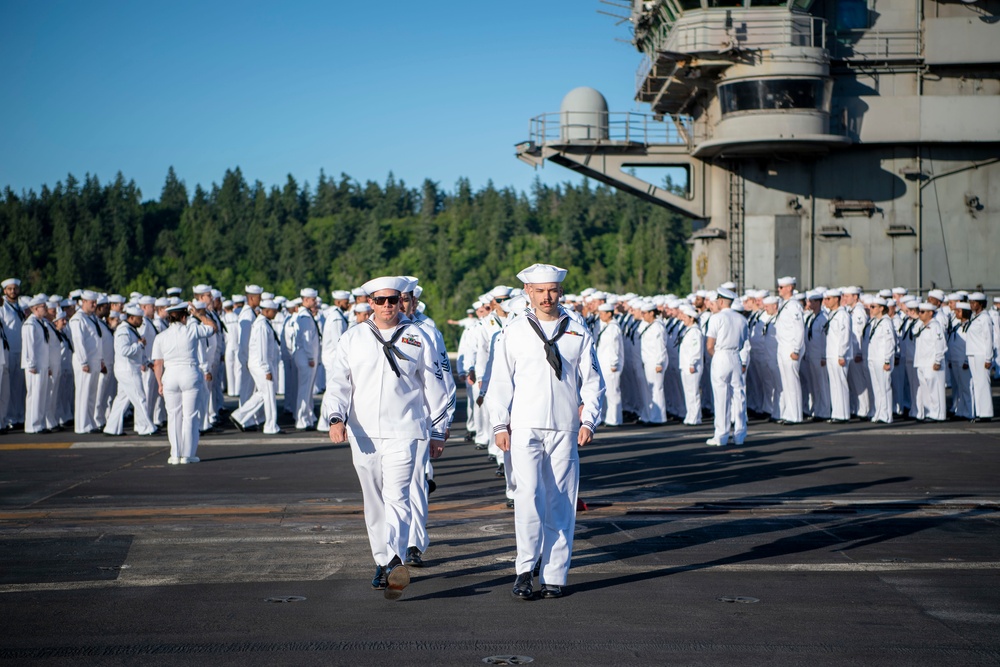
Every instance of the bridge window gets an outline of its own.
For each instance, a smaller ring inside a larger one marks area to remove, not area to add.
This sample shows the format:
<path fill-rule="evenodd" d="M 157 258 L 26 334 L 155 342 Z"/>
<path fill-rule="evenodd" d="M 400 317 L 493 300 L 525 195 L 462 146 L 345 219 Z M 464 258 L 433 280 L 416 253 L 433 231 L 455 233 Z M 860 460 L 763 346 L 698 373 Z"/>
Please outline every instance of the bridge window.
<path fill-rule="evenodd" d="M 801 109 L 826 110 L 828 106 L 828 96 L 825 82 L 817 79 L 792 79 L 790 80 L 759 80 L 741 81 L 720 85 L 718 89 L 722 114 L 750 111 L 766 111 L 788 109 Z"/>

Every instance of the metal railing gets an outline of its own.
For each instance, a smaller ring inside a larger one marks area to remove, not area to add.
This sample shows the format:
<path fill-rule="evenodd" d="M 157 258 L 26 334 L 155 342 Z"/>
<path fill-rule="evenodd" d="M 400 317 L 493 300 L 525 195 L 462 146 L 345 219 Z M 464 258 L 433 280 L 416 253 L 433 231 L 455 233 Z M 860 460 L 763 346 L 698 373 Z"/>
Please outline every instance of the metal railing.
<path fill-rule="evenodd" d="M 688 145 L 686 141 L 671 119 L 658 120 L 654 115 L 635 112 L 580 112 L 566 111 L 542 114 L 530 119 L 530 139 L 537 145 L 554 143 L 595 142 L 606 142 L 669 145 Z M 691 119 L 683 116 L 680 121 L 690 137 Z"/>
<path fill-rule="evenodd" d="M 831 35 L 831 57 L 838 60 L 856 61 L 861 60 L 918 60 L 922 54 L 921 35 L 919 30 L 881 30 L 873 29 L 863 29 L 834 31 Z"/>

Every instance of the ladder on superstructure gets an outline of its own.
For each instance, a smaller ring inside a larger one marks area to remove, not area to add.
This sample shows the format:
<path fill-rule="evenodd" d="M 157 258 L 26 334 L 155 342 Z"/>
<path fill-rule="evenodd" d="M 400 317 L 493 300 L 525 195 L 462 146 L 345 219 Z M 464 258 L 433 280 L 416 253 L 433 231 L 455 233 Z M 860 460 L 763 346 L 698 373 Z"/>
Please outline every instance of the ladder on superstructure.
<path fill-rule="evenodd" d="M 736 283 L 738 293 L 742 293 L 744 285 L 744 233 L 745 211 L 744 205 L 745 191 L 745 182 L 743 177 L 740 163 L 732 161 L 729 171 L 729 228 L 728 232 L 730 275 L 730 280 Z"/>

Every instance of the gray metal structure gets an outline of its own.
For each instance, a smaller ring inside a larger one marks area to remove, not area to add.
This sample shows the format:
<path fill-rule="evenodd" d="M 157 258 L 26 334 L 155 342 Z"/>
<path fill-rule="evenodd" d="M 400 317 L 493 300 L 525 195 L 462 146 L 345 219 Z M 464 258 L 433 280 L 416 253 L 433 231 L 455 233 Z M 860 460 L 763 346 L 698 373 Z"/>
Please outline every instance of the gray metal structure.
<path fill-rule="evenodd" d="M 603 96 L 591 89 L 576 89 L 564 98 L 561 112 L 532 118 L 529 139 L 517 145 L 517 157 L 536 167 L 548 160 L 696 219 L 692 239 L 692 286 L 713 287 L 728 279 L 744 287 L 772 287 L 777 276 L 796 275 L 806 284 L 885 286 L 1000 289 L 1000 4 L 1000 0 L 633 0 L 631 14 L 633 42 L 644 57 L 636 76 L 636 99 L 651 106 L 651 114 L 608 112 Z M 686 192 L 679 194 L 640 174 L 647 167 L 680 167 L 687 173 Z"/>

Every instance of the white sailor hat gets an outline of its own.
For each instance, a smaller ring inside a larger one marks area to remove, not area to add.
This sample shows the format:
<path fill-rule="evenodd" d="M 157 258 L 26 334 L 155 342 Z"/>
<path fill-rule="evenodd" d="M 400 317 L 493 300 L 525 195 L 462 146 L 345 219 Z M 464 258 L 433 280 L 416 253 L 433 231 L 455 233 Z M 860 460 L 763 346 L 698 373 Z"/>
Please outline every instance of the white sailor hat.
<path fill-rule="evenodd" d="M 792 296 L 791 298 L 798 301 L 804 301 L 806 297 L 805 293 L 796 291 Z"/>
<path fill-rule="evenodd" d="M 80 300 L 91 301 L 96 301 L 98 297 L 97 293 L 91 290 L 81 290 L 80 295 Z"/>
<path fill-rule="evenodd" d="M 119 294 L 113 294 L 108 297 L 108 303 L 119 304 L 124 304 L 126 301 L 125 297 Z"/>
<path fill-rule="evenodd" d="M 423 302 L 418 302 L 417 305 L 417 311 L 420 313 L 424 313 L 426 309 L 426 304 Z"/>
<path fill-rule="evenodd" d="M 688 317 L 693 318 L 697 318 L 697 311 L 691 306 L 686 304 L 682 304 L 678 309 L 681 313 Z"/>
<path fill-rule="evenodd" d="M 279 305 L 272 299 L 268 299 L 266 300 L 262 300 L 260 304 L 260 309 L 279 310 Z"/>
<path fill-rule="evenodd" d="M 79 289 L 75 289 L 69 293 L 69 298 L 72 299 L 80 299 L 82 294 L 83 290 Z"/>
<path fill-rule="evenodd" d="M 401 277 L 405 279 L 410 282 L 407 292 L 411 292 L 415 290 L 420 280 L 416 277 L 407 275 Z"/>
<path fill-rule="evenodd" d="M 187 312 L 189 308 L 190 304 L 185 301 L 178 301 L 178 302 L 168 307 L 167 312 Z"/>
<path fill-rule="evenodd" d="M 611 303 L 605 302 L 607 303 L 602 304 L 598 306 L 598 310 L 604 312 L 614 312 L 614 305 Z"/>
<path fill-rule="evenodd" d="M 640 308 L 642 312 L 651 312 L 656 310 L 655 304 L 651 301 L 647 301 L 643 301 Z"/>
<path fill-rule="evenodd" d="M 272 299 L 274 302 L 280 306 L 283 304 L 287 303 L 288 299 L 284 296 L 278 295 Z"/>
<path fill-rule="evenodd" d="M 186 304 L 186 302 L 182 302 L 179 297 L 173 296 L 168 298 L 168 310 L 174 306 L 184 303 Z"/>
<path fill-rule="evenodd" d="M 562 283 L 567 274 L 567 270 L 553 265 L 548 264 L 536 263 L 524 269 L 518 273 L 516 277 L 525 284 Z"/>
<path fill-rule="evenodd" d="M 720 287 L 736 292 L 737 288 L 737 284 L 732 281 L 728 281 L 721 284 Z"/>
<path fill-rule="evenodd" d="M 361 287 L 367 295 L 371 295 L 378 291 L 385 290 L 393 290 L 401 293 L 409 291 L 410 285 L 410 280 L 402 276 L 381 276 L 368 281 Z"/>
<path fill-rule="evenodd" d="M 244 290 L 246 294 L 261 295 L 263 294 L 263 288 L 254 284 L 246 285 Z"/>
<path fill-rule="evenodd" d="M 979 292 L 975 292 L 968 295 L 968 301 L 975 301 L 986 302 L 988 297 L 984 294 L 986 293 Z"/>
<path fill-rule="evenodd" d="M 780 287 L 797 284 L 797 278 L 790 276 L 786 276 L 777 279 L 777 285 Z"/>
<path fill-rule="evenodd" d="M 62 308 L 64 308 L 75 305 L 73 301 L 72 300 L 67 298 L 60 301 L 59 306 Z"/>
<path fill-rule="evenodd" d="M 223 295 L 222 291 L 215 288 L 214 287 L 211 291 L 211 295 L 213 299 L 221 299 Z"/>
<path fill-rule="evenodd" d="M 96 301 L 97 305 L 102 305 L 110 303 L 108 297 L 106 294 L 98 294 Z"/>
<path fill-rule="evenodd" d="M 366 293 L 363 287 L 358 287 L 351 290 L 352 295 L 357 296 L 362 296 L 366 295 Z"/>
<path fill-rule="evenodd" d="M 288 308 L 297 307 L 301 305 L 302 301 L 301 297 L 296 297 L 296 298 L 288 301 L 284 304 Z"/>
<path fill-rule="evenodd" d="M 511 288 L 507 286 L 500 285 L 493 288 L 489 293 L 491 297 L 498 298 L 506 298 L 510 297 L 511 292 Z"/>
<path fill-rule="evenodd" d="M 886 306 L 888 303 L 884 297 L 877 296 L 870 299 L 870 304 L 875 305 Z"/>
<path fill-rule="evenodd" d="M 154 305 L 156 308 L 167 307 L 169 304 L 169 299 L 165 297 L 161 297 L 154 300 Z"/>
<path fill-rule="evenodd" d="M 169 287 L 165 292 L 168 297 L 173 296 L 178 296 L 182 293 L 182 289 L 178 287 Z"/>
<path fill-rule="evenodd" d="M 483 307 L 483 305 L 482 301 L 478 300 L 472 303 L 472 309 L 477 310 Z"/>
<path fill-rule="evenodd" d="M 34 308 L 38 306 L 47 304 L 47 298 L 41 294 L 31 298 L 30 299 L 27 304 L 27 308 Z"/>
<path fill-rule="evenodd" d="M 882 289 L 878 291 L 877 296 L 882 297 L 880 298 L 887 299 L 892 298 L 892 290 L 888 289 Z"/>
<path fill-rule="evenodd" d="M 109 320 L 112 319 L 117 319 L 122 320 L 126 315 L 122 312 L 114 311 L 110 311 L 107 316 Z"/>
<path fill-rule="evenodd" d="M 745 312 L 745 308 L 741 299 L 737 298 L 732 302 L 731 309 L 736 312 Z"/>
<path fill-rule="evenodd" d="M 763 299 L 763 305 L 774 305 L 778 303 L 779 299 L 774 296 L 769 296 Z"/>
<path fill-rule="evenodd" d="M 944 300 L 950 302 L 956 302 L 961 300 L 960 296 L 957 292 L 953 292 L 948 294 Z"/>
<path fill-rule="evenodd" d="M 588 287 L 581 291 L 581 296 L 586 297 L 591 296 L 595 293 L 596 289 L 592 287 Z"/>
<path fill-rule="evenodd" d="M 143 317 L 143 311 L 137 306 L 129 306 L 124 309 L 125 314 L 129 316 L 139 317 Z"/>
<path fill-rule="evenodd" d="M 873 296 L 868 294 L 863 294 L 860 299 L 862 304 L 866 305 L 870 305 L 871 304 L 873 300 Z"/>
<path fill-rule="evenodd" d="M 351 293 L 345 290 L 334 290 L 331 294 L 331 300 L 335 301 L 342 300 L 349 300 Z"/>
<path fill-rule="evenodd" d="M 207 309 L 207 305 L 205 302 L 201 301 L 196 301 L 191 305 L 197 310 L 203 310 Z"/>
<path fill-rule="evenodd" d="M 141 292 L 133 291 L 134 292 L 130 292 L 130 297 L 128 297 L 132 300 L 135 300 L 142 296 L 143 296 Z"/>
<path fill-rule="evenodd" d="M 305 298 L 314 298 L 318 297 L 318 291 L 313 288 L 306 287 L 300 290 L 299 296 Z"/>
<path fill-rule="evenodd" d="M 854 286 L 845 287 L 841 290 L 843 295 L 860 295 L 861 291 L 860 287 Z"/>
<path fill-rule="evenodd" d="M 711 292 L 709 294 L 709 298 L 713 300 L 717 298 L 728 299 L 726 300 L 735 301 L 738 295 L 735 292 L 728 288 L 719 286 L 721 287 L 715 293 Z"/>
<path fill-rule="evenodd" d="M 928 302 L 923 302 L 918 305 L 919 310 L 924 311 L 937 311 L 937 306 Z"/>
<path fill-rule="evenodd" d="M 63 297 L 62 296 L 57 294 L 53 294 L 48 296 L 48 301 L 57 303 L 62 301 Z"/>
<path fill-rule="evenodd" d="M 838 298 L 842 296 L 841 290 L 837 289 L 827 289 L 823 294 L 824 298 Z"/>
<path fill-rule="evenodd" d="M 368 303 L 363 303 L 355 305 L 354 312 L 357 313 L 371 312 L 373 307 Z"/>
<path fill-rule="evenodd" d="M 419 299 L 423 292 L 423 287 L 419 285 L 416 285 L 413 289 L 412 291 L 414 295 L 415 298 Z"/>
<path fill-rule="evenodd" d="M 903 301 L 903 305 L 907 308 L 913 309 L 918 307 L 920 303 L 920 299 L 915 296 L 911 296 L 904 300 Z"/>
<path fill-rule="evenodd" d="M 39 293 L 35 295 L 35 297 L 39 297 L 46 301 L 46 303 L 49 299 L 49 297 L 47 294 L 43 293 Z"/>
<path fill-rule="evenodd" d="M 703 290 L 698 290 L 695 292 L 695 296 L 701 298 L 705 298 L 707 295 L 707 291 Z"/>
<path fill-rule="evenodd" d="M 245 303 L 246 299 L 245 295 L 239 294 L 234 294 L 232 298 L 234 304 L 241 303 Z"/>
<path fill-rule="evenodd" d="M 959 302 L 955 304 L 956 309 L 963 310 L 967 310 L 971 311 L 971 304 L 968 302 L 966 302 L 962 301 L 964 302 Z"/>
<path fill-rule="evenodd" d="M 928 298 L 934 298 L 941 301 L 945 301 L 945 295 L 943 290 L 937 289 L 933 289 L 928 292 Z"/>
<path fill-rule="evenodd" d="M 266 292 L 262 292 L 261 295 L 261 300 L 272 299 L 275 297 L 274 293 Z"/>
<path fill-rule="evenodd" d="M 2 281 L 0 285 L 4 289 L 11 285 L 20 286 L 21 284 L 21 280 L 16 278 L 9 278 Z"/>
<path fill-rule="evenodd" d="M 706 293 L 706 299 L 710 301 L 714 301 L 718 299 L 718 292 L 714 290 L 711 290 Z M 729 292 L 733 294 L 733 298 L 735 298 L 735 293 Z"/>
<path fill-rule="evenodd" d="M 891 291 L 892 295 L 908 295 L 908 290 L 904 287 L 894 287 Z"/>
<path fill-rule="evenodd" d="M 57 309 L 53 320 L 54 322 L 62 319 L 66 319 L 67 315 L 65 311 L 61 309 Z"/>
<path fill-rule="evenodd" d="M 227 299 L 223 301 L 223 307 L 225 308 L 229 308 L 233 306 L 234 305 L 232 300 Z"/>
<path fill-rule="evenodd" d="M 141 296 L 138 300 L 138 305 L 155 305 L 157 299 L 151 296 Z"/>

